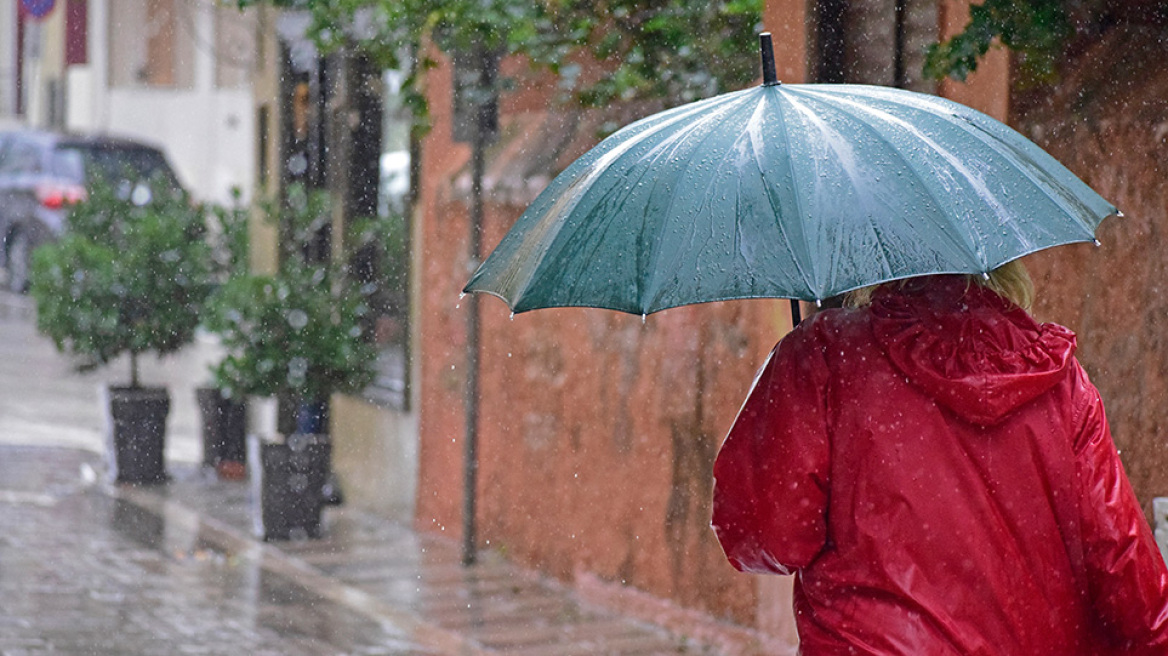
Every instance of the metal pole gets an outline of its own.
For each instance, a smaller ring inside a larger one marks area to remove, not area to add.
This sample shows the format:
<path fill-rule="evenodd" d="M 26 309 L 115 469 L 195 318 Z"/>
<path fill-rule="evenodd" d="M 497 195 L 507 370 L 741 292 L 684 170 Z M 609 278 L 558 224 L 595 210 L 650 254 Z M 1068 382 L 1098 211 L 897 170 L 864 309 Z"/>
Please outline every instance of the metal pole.
<path fill-rule="evenodd" d="M 464 300 L 467 304 L 467 367 L 464 405 L 465 411 L 463 531 L 462 564 L 468 566 L 476 563 L 476 508 L 478 460 L 477 455 L 479 404 L 479 352 L 480 332 L 477 294 L 470 294 Z M 478 266 L 480 258 L 483 224 L 483 191 L 484 155 L 487 119 L 484 102 L 479 99 L 476 109 L 475 127 L 472 148 L 472 200 L 468 254 L 471 271 Z"/>

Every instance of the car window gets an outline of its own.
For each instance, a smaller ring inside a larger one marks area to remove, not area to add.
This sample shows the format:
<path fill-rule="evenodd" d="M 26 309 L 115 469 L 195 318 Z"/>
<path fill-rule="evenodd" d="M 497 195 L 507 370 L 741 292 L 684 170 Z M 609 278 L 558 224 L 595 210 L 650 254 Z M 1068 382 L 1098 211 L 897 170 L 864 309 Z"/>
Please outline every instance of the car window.
<path fill-rule="evenodd" d="M 109 181 L 117 181 L 130 177 L 139 180 L 156 180 L 169 187 L 180 190 L 181 186 L 162 153 L 152 148 L 118 145 L 119 146 L 71 144 L 57 148 L 61 152 L 74 154 L 81 161 L 86 179 L 100 178 Z"/>
<path fill-rule="evenodd" d="M 0 163 L 0 174 L 33 173 L 41 172 L 42 168 L 40 149 L 34 143 L 15 141 L 7 150 L 6 156 Z"/>
<path fill-rule="evenodd" d="M 54 176 L 66 179 L 76 183 L 84 182 L 84 173 L 83 160 L 80 153 L 71 149 L 55 149 L 51 159 L 51 171 Z"/>

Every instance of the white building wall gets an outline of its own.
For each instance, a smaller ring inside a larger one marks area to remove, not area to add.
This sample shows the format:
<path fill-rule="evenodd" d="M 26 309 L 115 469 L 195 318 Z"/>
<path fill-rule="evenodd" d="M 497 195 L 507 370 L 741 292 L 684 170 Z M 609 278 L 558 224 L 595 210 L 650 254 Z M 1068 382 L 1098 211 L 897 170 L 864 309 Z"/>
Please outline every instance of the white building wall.
<path fill-rule="evenodd" d="M 246 90 L 182 91 L 151 89 L 115 89 L 108 91 L 108 120 L 103 130 L 111 134 L 134 136 L 149 140 L 164 147 L 180 179 L 198 199 L 223 203 L 229 202 L 231 187 L 238 187 L 248 199 L 254 180 L 254 127 L 251 92 Z"/>
<path fill-rule="evenodd" d="M 162 87 L 130 84 L 111 86 L 111 61 L 123 41 L 117 37 L 133 26 L 111 24 L 111 0 L 89 0 L 90 66 L 80 67 L 70 77 L 70 96 L 69 127 L 75 131 L 104 133 L 148 140 L 164 148 L 181 181 L 200 200 L 226 203 L 230 201 L 232 188 L 239 188 L 246 201 L 254 185 L 255 139 L 252 90 L 249 84 L 239 88 L 219 88 L 215 83 L 214 0 L 181 0 L 190 11 L 190 22 L 184 21 L 183 28 L 195 32 L 182 37 L 192 39 L 196 45 L 193 58 L 179 64 L 192 67 L 193 84 L 186 87 Z M 144 4 L 145 0 L 118 0 Z"/>
<path fill-rule="evenodd" d="M 0 0 L 0 129 L 14 120 L 16 112 L 16 64 L 17 60 L 16 51 L 16 3 L 20 0 Z"/>

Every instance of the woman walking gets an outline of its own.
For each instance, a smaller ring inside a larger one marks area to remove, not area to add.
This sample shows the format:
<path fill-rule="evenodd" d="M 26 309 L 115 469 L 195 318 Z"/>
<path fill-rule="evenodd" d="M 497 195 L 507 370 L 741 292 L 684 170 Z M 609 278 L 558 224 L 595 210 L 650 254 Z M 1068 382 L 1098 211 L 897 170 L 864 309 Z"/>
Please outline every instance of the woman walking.
<path fill-rule="evenodd" d="M 730 562 L 741 571 L 795 575 L 795 613 L 803 654 L 1020 655 L 1168 654 L 1168 573 L 1112 443 L 1100 396 L 1075 358 L 1075 335 L 1059 325 L 1038 323 L 1025 311 L 1033 292 L 1022 265 L 1011 262 L 988 278 L 942 274 L 886 284 L 853 300 L 849 309 L 823 311 L 783 338 L 762 370 L 716 461 L 713 526 Z"/>

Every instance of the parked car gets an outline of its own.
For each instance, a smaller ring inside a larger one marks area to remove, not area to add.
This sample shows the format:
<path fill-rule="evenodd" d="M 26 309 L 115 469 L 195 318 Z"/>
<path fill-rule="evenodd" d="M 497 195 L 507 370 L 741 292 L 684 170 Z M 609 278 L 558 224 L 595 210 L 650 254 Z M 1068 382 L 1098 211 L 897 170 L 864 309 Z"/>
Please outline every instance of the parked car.
<path fill-rule="evenodd" d="M 132 140 L 112 137 L 64 135 L 50 132 L 21 130 L 0 132 L 0 265 L 6 273 L 6 283 L 9 289 L 20 292 L 27 291 L 30 254 L 37 246 L 56 239 L 63 229 L 68 206 L 86 198 L 88 187 L 100 179 L 137 204 L 147 204 L 157 193 L 184 193 L 181 185 L 162 151 L 156 147 Z"/>

